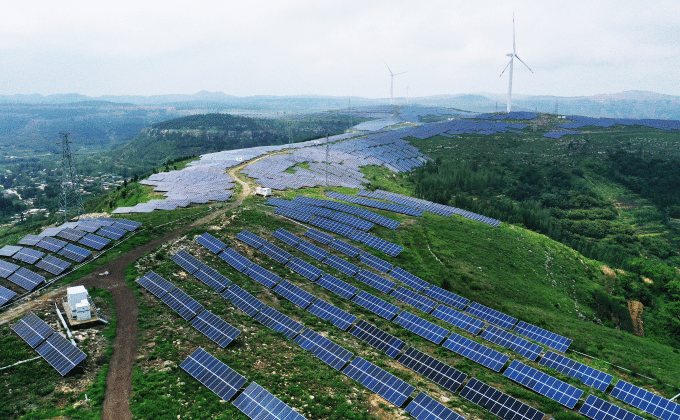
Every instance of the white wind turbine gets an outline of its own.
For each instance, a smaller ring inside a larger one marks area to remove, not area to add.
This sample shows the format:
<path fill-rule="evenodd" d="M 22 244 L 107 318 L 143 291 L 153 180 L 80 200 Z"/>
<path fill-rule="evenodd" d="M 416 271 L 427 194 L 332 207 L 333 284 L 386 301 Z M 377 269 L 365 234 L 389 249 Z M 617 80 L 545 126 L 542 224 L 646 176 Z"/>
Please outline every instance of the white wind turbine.
<path fill-rule="evenodd" d="M 523 64 L 533 73 L 533 71 L 529 68 L 527 64 L 522 61 L 516 53 L 515 42 L 515 36 L 514 13 L 513 16 L 513 52 L 506 55 L 511 58 L 509 62 L 503 71 L 500 76 L 502 76 L 505 71 L 509 68 L 509 84 L 508 93 L 507 112 L 510 113 L 511 111 L 512 83 L 513 75 L 513 62 L 515 57 Z"/>
<path fill-rule="evenodd" d="M 394 76 L 400 75 L 406 73 L 406 72 L 397 73 L 393 73 L 389 67 L 385 61 L 385 63 L 391 76 L 390 95 L 390 105 L 394 104 L 393 103 L 393 82 Z"/>

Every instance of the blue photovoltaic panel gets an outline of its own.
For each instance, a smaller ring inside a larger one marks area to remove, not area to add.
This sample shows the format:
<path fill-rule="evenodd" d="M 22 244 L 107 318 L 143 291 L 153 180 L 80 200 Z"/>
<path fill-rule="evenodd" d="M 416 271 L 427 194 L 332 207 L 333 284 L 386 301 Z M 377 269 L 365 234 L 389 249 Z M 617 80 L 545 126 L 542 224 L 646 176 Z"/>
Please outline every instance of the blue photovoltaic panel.
<path fill-rule="evenodd" d="M 395 283 L 376 274 L 372 272 L 363 269 L 355 275 L 355 278 L 362 282 L 383 292 L 389 294 L 391 290 L 393 290 L 396 285 Z"/>
<path fill-rule="evenodd" d="M 334 211 L 326 208 L 308 205 L 299 205 L 295 207 L 295 211 L 305 212 L 317 216 L 327 217 L 334 213 Z"/>
<path fill-rule="evenodd" d="M 577 388 L 515 360 L 511 364 L 505 371 L 503 375 L 535 391 L 540 394 L 552 399 L 572 410 L 583 393 L 583 391 Z"/>
<path fill-rule="evenodd" d="M 101 236 L 109 238 L 115 240 L 119 239 L 127 233 L 126 230 L 111 226 L 102 226 L 96 233 Z"/>
<path fill-rule="evenodd" d="M 261 252 L 280 263 L 284 264 L 294 257 L 291 254 L 283 250 L 270 242 L 265 243 L 260 249 Z"/>
<path fill-rule="evenodd" d="M 330 231 L 344 236 L 349 237 L 357 230 L 353 227 L 331 220 L 318 216 L 310 221 L 310 224 Z"/>
<path fill-rule="evenodd" d="M 264 203 L 265 204 L 278 207 L 280 206 L 284 206 L 293 207 L 297 205 L 293 201 L 276 198 L 271 198 Z"/>
<path fill-rule="evenodd" d="M 394 320 L 393 322 L 424 338 L 437 344 L 440 344 L 446 337 L 451 332 L 437 325 L 423 319 L 406 311 L 402 311 Z"/>
<path fill-rule="evenodd" d="M 232 283 L 229 279 L 218 272 L 209 266 L 205 265 L 198 271 L 194 273 L 194 276 L 207 285 L 215 290 L 216 292 L 221 293 L 225 289 Z"/>
<path fill-rule="evenodd" d="M 233 405 L 253 420 L 305 420 L 305 418 L 259 385 L 255 382 L 252 382 L 243 393 L 240 394 L 233 403 Z"/>
<path fill-rule="evenodd" d="M 243 272 L 254 280 L 268 288 L 271 288 L 281 281 L 281 277 L 262 267 L 257 264 L 252 264 Z"/>
<path fill-rule="evenodd" d="M 401 407 L 414 390 L 416 388 L 384 370 L 357 356 L 342 372 L 349 377 L 359 382 L 398 407 Z"/>
<path fill-rule="evenodd" d="M 92 251 L 79 247 L 73 244 L 67 244 L 64 248 L 59 251 L 58 254 L 77 262 L 81 262 L 87 258 L 92 254 Z"/>
<path fill-rule="evenodd" d="M 77 242 L 83 245 L 99 250 L 103 249 L 110 241 L 109 239 L 90 233 L 88 233 L 82 238 Z"/>
<path fill-rule="evenodd" d="M 136 282 L 153 294 L 158 298 L 160 298 L 176 287 L 171 283 L 152 271 L 150 271 Z"/>
<path fill-rule="evenodd" d="M 310 329 L 306 329 L 293 340 L 304 349 L 312 352 L 314 355 L 327 364 L 337 370 L 341 370 L 344 365 L 353 357 L 352 353 L 323 336 Z"/>
<path fill-rule="evenodd" d="M 37 347 L 41 343 L 54 333 L 56 331 L 44 321 L 38 317 L 31 311 L 10 328 L 16 333 L 33 348 Z"/>
<path fill-rule="evenodd" d="M 412 347 L 410 347 L 399 357 L 398 362 L 410 369 L 424 376 L 452 392 L 456 391 L 467 377 L 467 375 L 427 354 Z"/>
<path fill-rule="evenodd" d="M 400 300 L 405 303 L 410 305 L 424 312 L 429 313 L 437 306 L 437 303 L 432 300 L 403 287 L 400 287 L 392 291 L 390 295 Z"/>
<path fill-rule="evenodd" d="M 306 241 L 301 240 L 296 247 L 297 249 L 314 258 L 321 261 L 329 254 L 329 252 L 321 248 Z"/>
<path fill-rule="evenodd" d="M 398 281 L 405 284 L 420 293 L 431 285 L 418 277 L 406 271 L 399 267 L 394 267 L 389 273 L 389 275 Z"/>
<path fill-rule="evenodd" d="M 124 229 L 128 231 L 133 231 L 137 229 L 138 227 L 142 225 L 142 223 L 125 219 L 119 219 L 111 226 L 118 228 Z"/>
<path fill-rule="evenodd" d="M 6 245 L 0 249 L 0 256 L 5 257 L 10 257 L 22 249 L 22 246 Z"/>
<path fill-rule="evenodd" d="M 67 374 L 71 370 L 79 363 L 87 357 L 87 355 L 59 334 L 53 334 L 44 342 L 36 348 L 36 351 L 63 376 Z"/>
<path fill-rule="evenodd" d="M 295 235 L 289 232 L 282 228 L 280 228 L 272 234 L 273 236 L 294 247 L 302 240 Z"/>
<path fill-rule="evenodd" d="M 510 329 L 517 321 L 517 319 L 497 311 L 475 302 L 473 302 L 465 311 L 502 328 Z"/>
<path fill-rule="evenodd" d="M 365 234 L 367 235 L 362 237 L 361 243 L 362 242 L 372 248 L 376 249 L 385 253 L 391 256 L 396 257 L 404 248 L 395 244 L 369 234 Z"/>
<path fill-rule="evenodd" d="M 221 251 L 227 247 L 227 245 L 213 236 L 208 233 L 205 233 L 196 238 L 196 242 L 202 245 L 212 252 L 216 254 L 220 253 Z"/>
<path fill-rule="evenodd" d="M 330 254 L 322 261 L 326 264 L 350 276 L 354 276 L 360 269 L 359 267 L 341 258 L 334 255 Z"/>
<path fill-rule="evenodd" d="M 351 301 L 378 315 L 388 320 L 392 320 L 400 310 L 400 308 L 373 295 L 364 291 L 360 291 Z"/>
<path fill-rule="evenodd" d="M 296 257 L 289 261 L 285 266 L 298 273 L 312 281 L 314 281 L 318 278 L 323 274 L 322 270 Z"/>
<path fill-rule="evenodd" d="M 520 321 L 517 326 L 515 326 L 514 331 L 560 352 L 565 352 L 572 342 L 572 340 L 522 321 Z"/>
<path fill-rule="evenodd" d="M 387 273 L 393 268 L 392 264 L 385 261 L 368 253 L 365 252 L 359 255 L 360 261 L 379 271 L 383 273 Z"/>
<path fill-rule="evenodd" d="M 46 254 L 42 252 L 28 248 L 23 248 L 13 255 L 12 258 L 29 264 L 33 264 Z"/>
<path fill-rule="evenodd" d="M 364 219 L 384 227 L 391 229 L 395 229 L 399 227 L 401 223 L 392 219 L 386 217 L 367 210 L 363 209 L 356 215 Z"/>
<path fill-rule="evenodd" d="M 622 380 L 619 380 L 610 394 L 613 397 L 621 400 L 637 408 L 664 420 L 675 420 L 680 419 L 680 405 L 662 397 Z"/>
<path fill-rule="evenodd" d="M 56 236 L 69 241 L 76 242 L 83 236 L 87 233 L 84 231 L 70 228 L 66 228 L 59 232 Z"/>
<path fill-rule="evenodd" d="M 586 386 L 591 386 L 603 392 L 605 392 L 614 377 L 598 370 L 575 361 L 552 351 L 549 351 L 540 358 L 539 364 L 549 367 L 583 382 Z"/>
<path fill-rule="evenodd" d="M 490 324 L 482 333 L 481 337 L 494 343 L 502 347 L 508 348 L 517 352 L 530 360 L 535 361 L 543 351 L 542 347 L 517 336 L 507 331 L 501 329 Z"/>
<path fill-rule="evenodd" d="M 584 415 L 594 420 L 643 420 L 643 418 L 624 409 L 616 406 L 593 395 L 589 395 L 584 405 L 580 408 L 579 413 Z"/>
<path fill-rule="evenodd" d="M 482 330 L 485 324 L 484 322 L 465 314 L 443 305 L 441 305 L 433 311 L 431 315 L 437 318 L 476 335 Z"/>
<path fill-rule="evenodd" d="M 0 308 L 4 305 L 15 296 L 16 296 L 17 293 L 13 291 L 2 286 L 0 286 Z"/>
<path fill-rule="evenodd" d="M 242 230 L 236 237 L 236 239 L 240 240 L 256 248 L 259 248 L 267 242 L 265 239 L 246 230 Z"/>
<path fill-rule="evenodd" d="M 309 197 L 298 196 L 292 201 L 298 202 L 302 204 L 307 204 L 322 207 L 328 208 L 347 213 L 355 215 L 360 211 L 360 208 L 349 205 L 343 203 L 339 203 L 334 201 L 322 199 L 317 199 Z"/>
<path fill-rule="evenodd" d="M 304 235 L 310 238 L 326 245 L 335 239 L 333 237 L 324 233 L 318 231 L 314 229 L 309 229 Z"/>
<path fill-rule="evenodd" d="M 53 252 L 57 252 L 64 247 L 68 242 L 51 237 L 44 237 L 41 241 L 36 244 L 36 246 L 47 250 Z"/>
<path fill-rule="evenodd" d="M 268 306 L 265 306 L 254 318 L 264 325 L 276 331 L 283 333 L 287 338 L 292 339 L 300 332 L 304 329 L 304 326 L 300 323 L 296 321 Z"/>
<path fill-rule="evenodd" d="M 223 400 L 228 401 L 234 396 L 247 381 L 247 379 L 207 352 L 203 349 L 199 347 L 180 364 L 181 368 L 213 392 Z"/>
<path fill-rule="evenodd" d="M 293 303 L 299 306 L 303 309 L 306 309 L 317 297 L 308 292 L 293 284 L 286 280 L 284 281 L 278 284 L 273 290 L 281 295 Z"/>
<path fill-rule="evenodd" d="M 326 302 L 321 299 L 317 299 L 307 310 L 311 313 L 325 320 L 328 320 L 336 326 L 344 331 L 346 331 L 357 318 L 357 317 L 342 310 L 329 303 Z"/>
<path fill-rule="evenodd" d="M 242 272 L 253 263 L 245 257 L 244 257 L 232 248 L 227 248 L 218 255 L 222 259 L 238 271 Z"/>
<path fill-rule="evenodd" d="M 216 315 L 207 310 L 205 310 L 197 315 L 191 322 L 193 327 L 213 341 L 221 347 L 225 347 L 239 335 L 241 331 L 231 325 Z"/>
<path fill-rule="evenodd" d="M 237 285 L 233 285 L 222 293 L 223 297 L 231 302 L 238 308 L 251 317 L 267 305 L 248 293 Z"/>
<path fill-rule="evenodd" d="M 0 277 L 5 278 L 9 277 L 10 275 L 20 268 L 21 267 L 17 265 L 9 262 L 4 261 L 0 261 Z"/>
<path fill-rule="evenodd" d="M 305 223 L 309 222 L 314 216 L 312 214 L 287 207 L 277 207 L 274 211 L 274 213 L 280 215 Z"/>
<path fill-rule="evenodd" d="M 337 250 L 342 252 L 351 257 L 356 257 L 362 252 L 360 249 L 353 246 L 341 240 L 336 239 L 329 243 L 328 245 L 333 248 Z"/>
<path fill-rule="evenodd" d="M 497 372 L 499 372 L 510 357 L 457 334 L 453 333 L 443 345 L 444 347 L 476 362 Z"/>
<path fill-rule="evenodd" d="M 65 261 L 50 255 L 46 255 L 44 258 L 35 264 L 36 267 L 46 271 L 54 275 L 58 275 L 60 274 L 71 266 L 71 263 Z"/>
<path fill-rule="evenodd" d="M 206 265 L 183 249 L 172 256 L 172 260 L 176 263 L 181 267 L 191 274 L 193 274 L 204 266 Z"/>
<path fill-rule="evenodd" d="M 358 291 L 359 289 L 329 274 L 325 274 L 318 280 L 317 284 L 325 288 L 330 291 L 339 295 L 347 299 L 351 299 Z"/>
<path fill-rule="evenodd" d="M 375 326 L 363 320 L 359 320 L 349 331 L 354 336 L 366 342 L 373 347 L 383 352 L 392 358 L 396 358 L 406 346 L 406 343 Z"/>
<path fill-rule="evenodd" d="M 25 268 L 21 267 L 8 277 L 8 280 L 21 287 L 30 291 L 31 291 L 41 283 L 45 281 L 44 277 Z"/>
<path fill-rule="evenodd" d="M 18 243 L 19 245 L 32 246 L 36 245 L 39 242 L 44 238 L 42 236 L 34 235 L 25 235 Z"/>
<path fill-rule="evenodd" d="M 349 226 L 365 231 L 369 230 L 374 224 L 371 222 L 352 216 L 340 212 L 336 212 L 327 217 L 331 219 Z"/>
<path fill-rule="evenodd" d="M 439 301 L 452 306 L 458 309 L 463 309 L 469 304 L 469 300 L 453 293 L 433 285 L 426 289 L 424 293 L 429 296 Z"/>
<path fill-rule="evenodd" d="M 453 411 L 427 395 L 422 391 L 404 410 L 417 420 L 465 420 L 465 418 L 457 414 Z"/>
<path fill-rule="evenodd" d="M 507 395 L 484 383 L 474 378 L 472 378 L 466 385 L 459 395 L 477 405 L 486 409 L 493 414 L 508 420 L 541 420 L 546 414 L 514 398 Z"/>
<path fill-rule="evenodd" d="M 160 298 L 160 299 L 183 318 L 188 321 L 192 319 L 197 315 L 204 310 L 204 307 L 194 299 L 189 296 L 179 288 L 174 288 Z"/>

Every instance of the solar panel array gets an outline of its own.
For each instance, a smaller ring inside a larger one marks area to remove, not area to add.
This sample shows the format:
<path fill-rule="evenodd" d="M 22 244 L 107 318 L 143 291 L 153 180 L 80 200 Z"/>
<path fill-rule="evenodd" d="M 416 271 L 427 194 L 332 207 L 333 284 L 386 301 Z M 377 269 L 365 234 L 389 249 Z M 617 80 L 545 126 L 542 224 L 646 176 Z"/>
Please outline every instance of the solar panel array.
<path fill-rule="evenodd" d="M 225 347 L 240 335 L 241 331 L 231 325 L 216 315 L 207 310 L 205 310 L 198 314 L 191 322 L 192 326 L 205 335 L 221 347 Z"/>
<path fill-rule="evenodd" d="M 549 347 L 561 352 L 565 352 L 572 342 L 572 340 L 522 321 L 521 321 L 515 326 L 514 331 L 519 333 Z"/>
<path fill-rule="evenodd" d="M 485 323 L 482 321 L 443 305 L 439 305 L 431 314 L 431 315 L 450 324 L 469 332 L 474 335 L 477 335 L 484 327 Z"/>
<path fill-rule="evenodd" d="M 377 257 L 376 257 L 371 254 L 365 252 L 359 255 L 360 261 L 379 271 L 383 273 L 388 273 L 394 266 L 394 265 Z"/>
<path fill-rule="evenodd" d="M 241 388 L 247 381 L 247 379 L 207 352 L 203 349 L 199 347 L 180 364 L 181 368 L 225 401 L 229 401 Z"/>
<path fill-rule="evenodd" d="M 327 193 L 327 196 L 356 204 L 403 214 L 414 216 L 421 216 L 423 212 L 422 210 L 411 207 L 378 201 L 365 198 L 352 196 L 331 191 Z"/>
<path fill-rule="evenodd" d="M 621 400 L 637 408 L 664 420 L 675 420 L 680 419 L 680 405 L 653 393 L 622 380 L 619 380 L 610 394 L 613 397 Z"/>
<path fill-rule="evenodd" d="M 29 313 L 12 326 L 11 329 L 16 333 L 34 349 L 56 331 L 32 312 Z"/>
<path fill-rule="evenodd" d="M 308 292 L 293 284 L 286 280 L 284 280 L 276 286 L 273 290 L 281 295 L 285 298 L 305 310 L 317 297 Z"/>
<path fill-rule="evenodd" d="M 222 293 L 222 297 L 228 300 L 243 312 L 252 317 L 267 305 L 247 292 L 237 285 L 233 285 Z"/>
<path fill-rule="evenodd" d="M 150 271 L 145 275 L 136 281 L 136 282 L 146 289 L 159 299 L 175 287 L 173 284 L 163 278 L 159 275 L 152 271 Z"/>
<path fill-rule="evenodd" d="M 81 262 L 91 256 L 92 251 L 83 248 L 72 244 L 67 244 L 64 248 L 59 251 L 58 254 L 77 262 Z"/>
<path fill-rule="evenodd" d="M 61 238 L 69 241 L 76 242 L 83 236 L 88 232 L 71 228 L 66 228 L 55 235 Z"/>
<path fill-rule="evenodd" d="M 20 268 L 21 267 L 17 265 L 9 262 L 4 261 L 0 261 L 0 277 L 5 278 L 9 277 L 10 275 Z"/>
<path fill-rule="evenodd" d="M 323 273 L 322 270 L 296 257 L 289 261 L 286 265 L 287 267 L 312 281 L 314 281 L 320 277 Z"/>
<path fill-rule="evenodd" d="M 238 271 L 242 272 L 253 263 L 245 257 L 240 254 L 232 248 L 227 248 L 221 252 L 218 256 Z"/>
<path fill-rule="evenodd" d="M 23 248 L 13 255 L 12 258 L 29 264 L 33 264 L 45 255 L 45 253 L 35 250 L 28 248 Z"/>
<path fill-rule="evenodd" d="M 46 255 L 43 259 L 36 263 L 36 267 L 44 270 L 54 275 L 59 275 L 71 266 L 71 263 L 65 261 L 50 255 Z"/>
<path fill-rule="evenodd" d="M 294 257 L 293 256 L 270 242 L 266 242 L 260 249 L 260 251 L 266 254 L 266 255 L 280 263 L 284 263 L 284 264 Z"/>
<path fill-rule="evenodd" d="M 196 242 L 202 245 L 212 252 L 218 254 L 227 247 L 227 245 L 213 236 L 208 233 L 205 233 L 196 238 Z"/>
<path fill-rule="evenodd" d="M 359 320 L 348 332 L 361 340 L 366 342 L 373 347 L 383 352 L 391 358 L 396 358 L 406 346 L 406 343 L 364 320 Z"/>
<path fill-rule="evenodd" d="M 302 240 L 295 235 L 289 232 L 282 228 L 280 228 L 274 232 L 273 236 L 294 247 Z"/>
<path fill-rule="evenodd" d="M 351 257 L 356 257 L 363 252 L 359 249 L 341 240 L 336 239 L 329 243 L 328 245 L 333 248 L 341 252 L 342 252 Z"/>
<path fill-rule="evenodd" d="M 340 309 L 329 303 L 321 299 L 317 299 L 307 310 L 311 313 L 325 320 L 327 320 L 337 327 L 345 331 L 350 327 L 357 317 L 345 311 Z"/>
<path fill-rule="evenodd" d="M 433 285 L 426 289 L 424 293 L 429 296 L 439 301 L 458 309 L 462 309 L 466 307 L 471 301 L 453 293 Z"/>
<path fill-rule="evenodd" d="M 452 392 L 456 391 L 467 377 L 467 375 L 429 355 L 413 347 L 408 347 L 404 353 L 399 356 L 398 362 L 410 369 L 426 377 L 436 383 Z"/>
<path fill-rule="evenodd" d="M 315 216 L 310 213 L 305 212 L 287 207 L 278 207 L 274 212 L 275 214 L 287 217 L 304 223 L 308 223 Z"/>
<path fill-rule="evenodd" d="M 475 302 L 473 302 L 465 311 L 502 328 L 510 329 L 517 321 L 517 319 Z"/>
<path fill-rule="evenodd" d="M 410 331 L 436 344 L 440 344 L 446 337 L 449 333 L 449 331 L 439 326 L 421 318 L 406 311 L 402 311 L 393 321 L 395 323 L 400 325 Z"/>
<path fill-rule="evenodd" d="M 65 246 L 68 242 L 51 237 L 44 237 L 41 241 L 36 244 L 36 246 L 52 252 L 57 252 Z"/>
<path fill-rule="evenodd" d="M 330 231 L 344 236 L 349 237 L 355 232 L 358 231 L 353 227 L 349 226 L 342 223 L 331 220 L 318 216 L 309 222 L 310 224 Z"/>
<path fill-rule="evenodd" d="M 578 412 L 594 420 L 644 420 L 640 416 L 633 414 L 622 408 L 616 406 L 593 395 L 589 395 L 584 404 Z"/>
<path fill-rule="evenodd" d="M 78 241 L 81 244 L 97 250 L 100 250 L 110 243 L 109 239 L 90 233 L 88 233 Z"/>
<path fill-rule="evenodd" d="M 10 257 L 23 248 L 20 246 L 8 245 L 4 245 L 0 251 L 0 256 L 9 257 Z"/>
<path fill-rule="evenodd" d="M 20 267 L 13 273 L 8 277 L 8 280 L 17 285 L 29 291 L 31 291 L 37 287 L 37 286 L 45 281 L 44 277 L 27 269 L 23 267 Z"/>
<path fill-rule="evenodd" d="M 403 287 L 400 287 L 392 291 L 390 295 L 400 300 L 405 303 L 410 305 L 424 312 L 429 313 L 437 306 L 437 303 L 432 300 L 427 298 L 412 291 Z"/>
<path fill-rule="evenodd" d="M 218 272 L 214 269 L 206 265 L 204 265 L 201 269 L 195 272 L 193 275 L 205 284 L 212 288 L 217 292 L 220 293 L 226 289 L 232 283 L 229 279 Z"/>
<path fill-rule="evenodd" d="M 112 239 L 117 240 L 124 236 L 127 232 L 126 230 L 111 226 L 103 226 L 96 232 L 98 235 Z"/>
<path fill-rule="evenodd" d="M 400 246 L 372 235 L 361 232 L 359 232 L 363 234 L 352 235 L 351 239 L 361 242 L 370 247 L 383 252 L 391 256 L 396 257 L 404 248 Z"/>
<path fill-rule="evenodd" d="M 271 288 L 281 281 L 281 277 L 262 267 L 257 264 L 252 264 L 243 272 L 254 280 L 268 288 Z"/>
<path fill-rule="evenodd" d="M 509 396 L 482 382 L 473 377 L 466 385 L 459 395 L 477 405 L 487 409 L 491 413 L 504 419 L 515 420 L 542 420 L 545 414 L 534 408 L 514 398 Z"/>
<path fill-rule="evenodd" d="M 17 293 L 13 291 L 2 286 L 0 286 L 0 308 L 4 305 L 9 301 L 15 296 L 17 295 Z"/>
<path fill-rule="evenodd" d="M 256 320 L 275 331 L 283 333 L 287 338 L 292 339 L 305 328 L 304 326 L 298 322 L 293 320 L 287 316 L 268 306 L 265 306 L 261 311 L 254 316 Z"/>
<path fill-rule="evenodd" d="M 246 230 L 242 230 L 236 237 L 236 239 L 240 240 L 256 248 L 259 248 L 267 242 L 265 239 Z"/>
<path fill-rule="evenodd" d="M 359 290 L 359 289 L 329 274 L 325 274 L 315 283 L 320 286 L 347 299 L 351 299 Z"/>
<path fill-rule="evenodd" d="M 373 227 L 374 223 L 340 212 L 333 212 L 330 216 L 326 216 L 331 219 L 349 226 L 359 229 L 363 231 L 367 231 Z"/>
<path fill-rule="evenodd" d="M 34 235 L 29 235 L 31 234 L 24 236 L 18 243 L 19 245 L 32 246 L 36 245 L 39 242 L 44 238 L 42 236 Z"/>
<path fill-rule="evenodd" d="M 583 391 L 575 387 L 546 374 L 515 360 L 511 364 L 504 372 L 503 375 L 514 381 L 519 383 L 571 409 L 573 409 L 576 404 L 583 393 Z"/>
<path fill-rule="evenodd" d="M 453 333 L 445 343 L 441 345 L 452 351 L 478 363 L 494 371 L 499 372 L 510 357 L 504 354 L 466 338 L 455 333 Z"/>
<path fill-rule="evenodd" d="M 591 386 L 603 392 L 605 392 L 614 377 L 598 370 L 575 361 L 559 354 L 549 351 L 539 359 L 539 364 L 549 367 L 583 382 L 586 386 Z"/>
<path fill-rule="evenodd" d="M 482 333 L 481 337 L 503 347 L 511 349 L 517 352 L 523 356 L 533 361 L 535 361 L 543 351 L 542 347 L 517 336 L 507 331 L 501 329 L 490 324 Z"/>
<path fill-rule="evenodd" d="M 294 341 L 304 349 L 309 351 L 325 363 L 337 370 L 341 370 L 344 365 L 354 356 L 352 353 L 323 336 L 308 328 L 296 337 Z"/>
<path fill-rule="evenodd" d="M 326 256 L 329 255 L 329 252 L 321 248 L 306 241 L 301 240 L 296 247 L 297 249 L 314 258 L 322 262 Z"/>
<path fill-rule="evenodd" d="M 172 260 L 185 270 L 191 274 L 193 274 L 198 271 L 206 265 L 185 250 L 180 250 L 171 257 Z"/>
<path fill-rule="evenodd" d="M 358 216 L 373 223 L 393 230 L 399 227 L 401 223 L 389 218 L 367 210 L 362 209 L 357 215 Z"/>
<path fill-rule="evenodd" d="M 170 290 L 164 295 L 160 299 L 181 316 L 185 320 L 189 321 L 205 309 L 199 302 L 192 298 L 180 289 L 175 287 Z"/>
<path fill-rule="evenodd" d="M 310 230 L 306 231 L 304 235 L 310 238 L 319 242 L 327 245 L 328 244 L 334 240 L 335 239 L 331 236 L 321 232 L 314 229 L 308 229 Z"/>
<path fill-rule="evenodd" d="M 304 420 L 305 418 L 259 385 L 256 382 L 252 382 L 243 393 L 238 396 L 232 404 L 253 420 Z"/>
<path fill-rule="evenodd" d="M 400 308 L 373 295 L 364 291 L 360 291 L 351 301 L 374 313 L 388 320 L 392 320 L 400 310 Z"/>
<path fill-rule="evenodd" d="M 420 293 L 421 292 L 429 287 L 430 285 L 429 283 L 410 273 L 397 266 L 395 266 L 389 273 L 389 275 L 398 281 L 405 284 Z"/>
<path fill-rule="evenodd" d="M 87 357 L 85 353 L 59 334 L 55 333 L 50 336 L 47 340 L 37 347 L 36 351 L 63 376 L 72 370 L 79 363 Z"/>
<path fill-rule="evenodd" d="M 415 418 L 417 420 L 465 420 L 465 418 L 457 414 L 453 411 L 427 395 L 423 391 L 416 396 L 406 408 L 405 411 Z"/>
<path fill-rule="evenodd" d="M 376 366 L 360 357 L 356 357 L 342 372 L 349 377 L 359 382 L 398 407 L 401 407 L 414 390 L 415 387 L 398 378 L 384 370 Z"/>
<path fill-rule="evenodd" d="M 330 254 L 322 261 L 326 264 L 350 276 L 354 276 L 360 269 L 359 267 L 343 259 L 331 254 Z"/>
<path fill-rule="evenodd" d="M 360 281 L 376 289 L 388 294 L 396 287 L 395 283 L 376 274 L 372 272 L 363 269 L 355 274 L 355 278 Z"/>

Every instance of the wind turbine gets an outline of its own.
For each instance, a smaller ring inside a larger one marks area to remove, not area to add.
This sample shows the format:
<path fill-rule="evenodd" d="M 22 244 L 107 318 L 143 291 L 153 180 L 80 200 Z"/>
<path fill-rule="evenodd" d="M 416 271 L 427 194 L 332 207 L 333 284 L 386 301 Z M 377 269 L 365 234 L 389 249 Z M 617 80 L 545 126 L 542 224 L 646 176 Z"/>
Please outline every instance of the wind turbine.
<path fill-rule="evenodd" d="M 510 113 L 511 111 L 512 83 L 513 75 L 513 62 L 515 57 L 523 64 L 533 73 L 533 71 L 529 68 L 527 64 L 522 61 L 516 53 L 515 40 L 515 33 L 514 16 L 513 12 L 513 52 L 505 55 L 511 58 L 509 62 L 503 71 L 500 76 L 502 76 L 505 71 L 509 68 L 509 82 L 508 95 L 507 112 Z"/>
<path fill-rule="evenodd" d="M 393 82 L 394 76 L 400 75 L 405 73 L 407 72 L 393 73 L 389 67 L 385 61 L 385 63 L 391 76 L 390 95 L 390 105 L 394 104 L 393 103 Z"/>

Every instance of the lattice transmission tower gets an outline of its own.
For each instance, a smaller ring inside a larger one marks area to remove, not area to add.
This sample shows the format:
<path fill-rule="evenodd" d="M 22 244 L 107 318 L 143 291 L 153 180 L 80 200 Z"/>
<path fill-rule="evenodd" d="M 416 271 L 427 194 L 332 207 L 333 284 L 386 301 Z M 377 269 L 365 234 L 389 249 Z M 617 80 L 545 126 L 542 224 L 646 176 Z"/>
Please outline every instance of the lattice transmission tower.
<path fill-rule="evenodd" d="M 62 148 L 62 168 L 61 183 L 60 206 L 60 214 L 63 218 L 64 222 L 68 221 L 72 218 L 85 213 L 80 187 L 73 163 L 73 156 L 70 149 L 70 143 L 68 139 L 68 133 L 60 133 Z"/>

